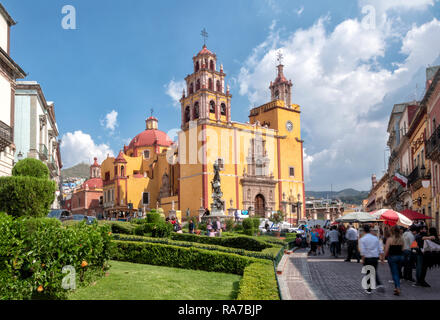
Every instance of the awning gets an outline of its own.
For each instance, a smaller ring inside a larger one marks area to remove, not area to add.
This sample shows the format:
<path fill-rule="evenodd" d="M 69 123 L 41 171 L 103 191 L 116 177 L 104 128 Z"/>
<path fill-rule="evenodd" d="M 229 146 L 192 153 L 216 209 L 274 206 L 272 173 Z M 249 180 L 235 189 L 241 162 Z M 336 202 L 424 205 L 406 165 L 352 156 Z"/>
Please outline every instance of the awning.
<path fill-rule="evenodd" d="M 419 220 L 432 219 L 432 217 L 427 216 L 416 211 L 410 210 L 411 209 L 406 209 L 401 212 L 401 213 L 408 218 L 412 220 Z"/>

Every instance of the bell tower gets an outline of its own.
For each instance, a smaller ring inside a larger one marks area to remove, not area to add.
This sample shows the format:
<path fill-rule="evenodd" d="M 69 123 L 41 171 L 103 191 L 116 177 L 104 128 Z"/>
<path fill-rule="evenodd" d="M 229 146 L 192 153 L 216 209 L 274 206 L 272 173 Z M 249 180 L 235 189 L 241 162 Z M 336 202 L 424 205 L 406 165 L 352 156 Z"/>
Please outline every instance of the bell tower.
<path fill-rule="evenodd" d="M 291 108 L 291 103 L 292 99 L 291 90 L 293 85 L 291 80 L 287 80 L 283 73 L 284 64 L 283 66 L 282 61 L 283 55 L 279 52 L 277 58 L 279 63 L 277 67 L 277 77 L 273 83 L 272 80 L 270 84 L 271 96 L 271 101 L 280 100 L 284 102 L 286 108 Z"/>
<path fill-rule="evenodd" d="M 183 90 L 181 101 L 181 126 L 184 131 L 187 128 L 190 121 L 212 121 L 231 124 L 231 101 L 232 95 L 230 95 L 228 85 L 225 91 L 225 79 L 226 75 L 223 71 L 223 67 L 221 64 L 219 71 L 217 68 L 217 56 L 207 48 L 206 44 L 204 44 L 201 51 L 193 58 L 193 73 L 189 75 L 185 78 L 186 84 L 186 94 Z"/>

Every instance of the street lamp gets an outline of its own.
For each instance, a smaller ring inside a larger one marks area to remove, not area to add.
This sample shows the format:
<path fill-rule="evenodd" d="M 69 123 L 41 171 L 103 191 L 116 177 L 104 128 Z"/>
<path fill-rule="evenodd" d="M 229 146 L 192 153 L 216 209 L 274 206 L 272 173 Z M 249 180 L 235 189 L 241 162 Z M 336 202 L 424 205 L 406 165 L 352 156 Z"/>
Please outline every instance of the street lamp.
<path fill-rule="evenodd" d="M 297 226 L 299 226 L 299 219 L 300 213 L 302 202 L 300 200 L 301 195 L 299 193 L 298 195 L 297 210 Z"/>
<path fill-rule="evenodd" d="M 17 156 L 18 161 L 21 161 L 23 159 L 23 155 L 21 151 L 20 151 Z"/>

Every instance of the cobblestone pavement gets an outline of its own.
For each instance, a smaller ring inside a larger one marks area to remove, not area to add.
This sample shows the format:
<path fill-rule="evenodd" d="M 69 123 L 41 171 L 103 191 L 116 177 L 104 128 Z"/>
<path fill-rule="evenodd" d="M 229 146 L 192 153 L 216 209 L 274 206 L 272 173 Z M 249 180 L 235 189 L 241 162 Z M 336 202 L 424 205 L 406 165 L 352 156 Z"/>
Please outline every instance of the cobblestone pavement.
<path fill-rule="evenodd" d="M 339 258 L 335 258 L 330 255 L 328 247 L 325 247 L 325 255 L 307 256 L 307 249 L 302 249 L 298 250 L 292 254 L 290 254 L 282 275 L 279 279 L 288 287 L 288 298 L 295 300 L 385 300 L 389 299 L 396 300 L 440 300 L 440 269 L 429 269 L 425 280 L 431 285 L 431 288 L 413 287 L 411 282 L 401 281 L 401 296 L 393 296 L 394 283 L 392 283 L 392 279 L 388 263 L 379 263 L 378 270 L 380 279 L 385 288 L 385 292 L 379 292 L 374 289 L 372 294 L 367 294 L 361 286 L 361 282 L 363 275 L 361 274 L 362 264 L 353 259 L 352 262 L 344 262 L 346 255 L 346 249 L 343 247 L 342 254 Z"/>

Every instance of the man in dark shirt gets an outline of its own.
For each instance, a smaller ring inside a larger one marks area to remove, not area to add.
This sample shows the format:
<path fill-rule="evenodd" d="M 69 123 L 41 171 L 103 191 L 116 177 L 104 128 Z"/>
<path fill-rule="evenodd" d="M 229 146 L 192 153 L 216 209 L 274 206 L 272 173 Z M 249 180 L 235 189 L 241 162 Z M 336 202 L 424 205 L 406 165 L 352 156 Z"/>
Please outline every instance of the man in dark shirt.
<path fill-rule="evenodd" d="M 421 226 L 418 228 L 418 232 L 415 238 L 415 242 L 416 241 L 418 246 L 417 250 L 416 259 L 416 283 L 412 286 L 429 287 L 431 286 L 425 281 L 425 279 L 427 271 L 427 266 L 423 258 L 423 254 L 422 250 L 424 246 L 424 238 L 428 236 L 426 227 L 425 226 Z"/>

